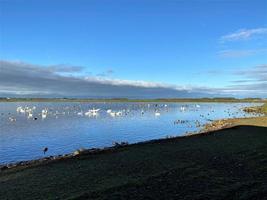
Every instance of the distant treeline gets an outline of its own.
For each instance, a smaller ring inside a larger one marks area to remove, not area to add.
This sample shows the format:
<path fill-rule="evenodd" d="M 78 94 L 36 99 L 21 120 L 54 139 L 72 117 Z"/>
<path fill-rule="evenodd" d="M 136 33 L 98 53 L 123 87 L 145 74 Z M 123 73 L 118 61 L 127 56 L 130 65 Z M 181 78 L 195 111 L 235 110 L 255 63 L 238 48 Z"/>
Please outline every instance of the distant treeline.
<path fill-rule="evenodd" d="M 118 98 L 106 98 L 108 99 L 100 98 L 12 98 L 0 97 L 0 101 L 3 102 L 267 102 L 267 99 L 255 98 L 247 98 L 239 99 L 230 97 L 206 98 L 168 98 L 148 99 L 138 99 Z"/>

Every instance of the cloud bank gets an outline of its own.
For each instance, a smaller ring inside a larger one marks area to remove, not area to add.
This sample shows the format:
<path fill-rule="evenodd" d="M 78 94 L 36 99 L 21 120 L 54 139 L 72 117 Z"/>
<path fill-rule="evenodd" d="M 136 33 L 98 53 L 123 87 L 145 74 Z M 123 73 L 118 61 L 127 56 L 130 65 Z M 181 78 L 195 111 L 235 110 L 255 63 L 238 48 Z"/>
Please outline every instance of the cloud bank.
<path fill-rule="evenodd" d="M 3 61 L 0 61 L 0 96 L 28 96 L 67 97 L 77 97 L 106 98 L 122 97 L 135 98 L 148 98 L 171 97 L 191 97 L 192 95 L 199 96 L 204 95 L 200 93 L 205 91 L 197 92 L 193 91 L 189 88 L 182 87 L 160 83 L 116 79 L 112 79 L 102 76 L 72 76 L 70 72 L 79 72 L 83 70 L 83 67 L 68 66 L 64 65 L 46 66 L 35 65 L 21 62 Z M 110 74 L 111 70 L 106 73 Z"/>
<path fill-rule="evenodd" d="M 144 81 L 140 80 L 135 80 L 113 79 L 107 76 L 73 76 L 73 73 L 81 72 L 86 68 L 77 66 L 58 65 L 48 66 L 43 66 L 20 62 L 6 61 L 0 60 L 0 96 L 39 97 L 69 97 L 92 98 L 117 98 L 121 97 L 128 98 L 178 98 L 228 96 L 256 96 L 267 97 L 267 65 L 262 65 L 254 67 L 248 70 L 238 70 L 231 73 L 239 78 L 236 82 L 224 87 L 218 88 L 206 86 L 182 86 L 171 84 Z M 111 71 L 105 73 L 105 75 L 111 73 Z"/>

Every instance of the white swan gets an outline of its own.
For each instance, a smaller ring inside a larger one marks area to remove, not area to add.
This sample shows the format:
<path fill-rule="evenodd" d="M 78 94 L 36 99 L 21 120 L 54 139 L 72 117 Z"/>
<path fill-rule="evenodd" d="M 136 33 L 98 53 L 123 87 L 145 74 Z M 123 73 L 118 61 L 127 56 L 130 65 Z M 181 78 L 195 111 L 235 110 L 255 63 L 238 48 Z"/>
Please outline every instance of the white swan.
<path fill-rule="evenodd" d="M 160 112 L 156 111 L 158 112 L 155 112 L 155 116 L 160 116 L 161 115 Z"/>
<path fill-rule="evenodd" d="M 94 116 L 98 115 L 98 113 L 100 109 L 92 109 L 90 110 L 89 110 L 85 113 L 83 113 L 87 116 Z"/>
<path fill-rule="evenodd" d="M 82 112 L 78 112 L 77 115 L 82 116 L 83 116 L 83 112 L 81 111 Z"/>
<path fill-rule="evenodd" d="M 116 114 L 117 113 L 113 112 L 108 113 L 113 117 L 117 116 L 116 115 Z"/>
<path fill-rule="evenodd" d="M 32 113 L 28 113 L 28 118 L 32 118 L 33 116 L 33 114 Z"/>
<path fill-rule="evenodd" d="M 16 120 L 17 119 L 13 117 L 9 117 L 9 119 L 11 122 L 15 122 Z"/>
<path fill-rule="evenodd" d="M 179 109 L 182 111 L 185 111 L 186 108 L 183 106 Z"/>
<path fill-rule="evenodd" d="M 47 114 L 42 113 L 42 119 L 45 119 L 47 116 Z"/>
<path fill-rule="evenodd" d="M 41 113 L 42 119 L 45 119 L 46 118 L 48 113 L 48 109 L 43 109 Z"/>
<path fill-rule="evenodd" d="M 25 113 L 25 108 L 22 108 L 20 105 L 17 109 L 17 112 L 21 113 Z"/>

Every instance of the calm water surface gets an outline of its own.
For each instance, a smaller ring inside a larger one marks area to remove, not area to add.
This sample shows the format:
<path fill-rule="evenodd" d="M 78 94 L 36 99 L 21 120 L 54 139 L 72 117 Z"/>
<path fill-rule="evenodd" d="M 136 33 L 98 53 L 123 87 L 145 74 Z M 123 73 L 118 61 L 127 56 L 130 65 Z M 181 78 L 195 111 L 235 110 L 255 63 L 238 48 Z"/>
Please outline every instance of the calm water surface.
<path fill-rule="evenodd" d="M 166 103 L 168 104 L 160 103 L 0 103 L 0 164 L 40 158 L 44 156 L 42 150 L 45 146 L 49 149 L 46 156 L 70 153 L 80 148 L 88 148 L 112 146 L 112 142 L 126 142 L 133 143 L 148 140 L 162 138 L 169 136 L 179 136 L 189 132 L 200 130 L 199 124 L 202 125 L 212 120 L 224 118 L 245 117 L 253 116 L 253 114 L 244 113 L 241 108 L 261 104 L 235 103 Z M 32 110 L 24 113 L 16 109 L 21 106 L 23 110 L 27 107 Z M 85 114 L 90 109 L 101 109 L 94 114 Z M 178 120 L 184 120 L 184 123 L 174 123 Z M 42 114 L 42 110 L 48 110 Z M 30 112 L 33 116 L 28 116 Z"/>

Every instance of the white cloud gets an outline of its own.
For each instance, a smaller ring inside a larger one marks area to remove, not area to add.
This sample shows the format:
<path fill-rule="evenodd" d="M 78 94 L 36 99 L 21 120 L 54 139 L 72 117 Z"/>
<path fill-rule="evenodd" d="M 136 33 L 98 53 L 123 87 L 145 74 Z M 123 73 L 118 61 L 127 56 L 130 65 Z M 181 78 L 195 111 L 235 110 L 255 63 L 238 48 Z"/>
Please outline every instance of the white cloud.
<path fill-rule="evenodd" d="M 242 50 L 235 50 L 229 49 L 227 50 L 219 51 L 218 54 L 219 57 L 226 58 L 231 58 L 246 57 L 261 53 L 266 53 L 267 51 L 267 49 L 258 49 Z"/>
<path fill-rule="evenodd" d="M 132 80 L 118 79 L 114 79 L 102 77 L 88 76 L 89 77 L 85 77 L 85 80 L 98 82 L 100 83 L 114 85 L 118 86 L 122 86 L 124 85 L 137 87 L 152 88 L 162 87 L 163 88 L 171 88 L 179 90 L 184 89 L 186 88 L 182 87 L 184 88 L 179 87 L 178 89 L 176 85 L 175 85 L 163 83 L 153 82 L 144 81 L 140 80 Z"/>
<path fill-rule="evenodd" d="M 242 29 L 237 31 L 233 33 L 228 34 L 221 37 L 221 41 L 231 41 L 246 40 L 251 38 L 256 35 L 263 35 L 267 34 L 267 28 L 259 28 L 255 29 Z"/>

